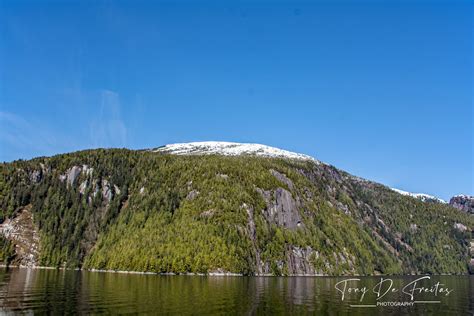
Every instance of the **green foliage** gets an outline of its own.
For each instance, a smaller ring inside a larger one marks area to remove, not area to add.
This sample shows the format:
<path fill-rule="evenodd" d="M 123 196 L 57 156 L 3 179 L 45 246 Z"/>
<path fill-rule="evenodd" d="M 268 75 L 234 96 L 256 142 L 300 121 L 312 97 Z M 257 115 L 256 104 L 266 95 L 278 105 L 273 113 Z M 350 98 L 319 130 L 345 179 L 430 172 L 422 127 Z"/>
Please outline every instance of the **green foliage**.
<path fill-rule="evenodd" d="M 176 156 L 159 154 L 147 151 L 111 150 L 100 149 L 0 165 L 0 223 L 5 218 L 14 216 L 21 207 L 29 205 L 41 234 L 41 265 L 104 269 L 184 273 L 188 272 L 203 273 L 219 270 L 248 274 L 256 273 L 257 257 L 276 275 L 289 274 L 288 258 L 295 247 L 313 250 L 310 261 L 318 273 L 337 275 L 345 274 L 452 273 L 467 273 L 467 236 L 453 228 L 454 223 L 462 223 L 469 227 L 474 227 L 472 218 L 448 206 L 425 203 L 395 193 L 382 186 L 357 180 L 331 166 L 299 161 L 251 157 L 197 156 Z M 263 212 L 267 205 L 257 188 L 271 192 L 279 187 L 291 189 L 271 174 L 272 169 L 286 175 L 293 183 L 292 196 L 297 200 L 303 227 L 290 230 L 268 221 Z M 71 186 L 63 177 L 71 167 L 85 165 L 94 170 L 90 173 L 81 172 Z M 0 240 L 0 260 L 11 260 L 11 243 Z M 107 186 L 115 189 L 110 202 L 103 196 Z M 251 221 L 255 228 L 255 235 L 250 234 Z"/>
<path fill-rule="evenodd" d="M 408 273 L 425 274 L 466 273 L 468 258 L 468 241 L 471 237 L 469 232 L 462 233 L 453 227 L 455 223 L 462 223 L 468 227 L 474 228 L 474 217 L 459 211 L 447 205 L 435 203 L 425 203 L 414 198 L 402 196 L 382 186 L 373 184 L 368 188 L 358 184 L 354 189 L 364 202 L 369 203 L 376 209 L 379 217 L 383 220 L 388 229 L 380 230 L 385 239 L 399 252 L 399 258 L 402 262 L 403 272 Z M 368 215 L 362 210 L 361 214 Z M 404 245 L 409 245 L 409 248 Z"/>
<path fill-rule="evenodd" d="M 14 245 L 6 239 L 4 237 L 0 236 L 0 264 L 9 265 L 13 259 L 14 259 L 15 254 L 14 253 Z"/>

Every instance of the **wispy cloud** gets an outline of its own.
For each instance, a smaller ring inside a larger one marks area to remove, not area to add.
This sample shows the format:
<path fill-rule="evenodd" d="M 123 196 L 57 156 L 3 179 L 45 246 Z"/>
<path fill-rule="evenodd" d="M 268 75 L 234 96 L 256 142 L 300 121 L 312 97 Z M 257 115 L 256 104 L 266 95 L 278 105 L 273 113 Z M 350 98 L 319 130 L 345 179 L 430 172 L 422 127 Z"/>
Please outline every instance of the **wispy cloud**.
<path fill-rule="evenodd" d="M 48 154 L 58 151 L 59 144 L 57 139 L 54 134 L 47 129 L 41 126 L 39 122 L 28 120 L 17 114 L 9 112 L 0 111 L 0 150 L 2 151 L 1 155 L 4 159 L 8 157 L 4 151 L 12 149 L 24 154 L 28 152 L 35 152 L 39 155 Z M 29 158 L 27 157 L 13 157 L 16 158 Z"/>
<path fill-rule="evenodd" d="M 98 148 L 123 147 L 127 146 L 128 131 L 122 116 L 120 95 L 114 91 L 106 90 L 100 90 L 98 95 L 94 93 L 85 94 L 82 90 L 66 102 L 72 106 L 74 98 L 79 98 L 76 109 L 73 125 L 66 129 L 60 124 L 56 125 L 49 120 L 41 120 L 31 116 L 25 116 L 9 111 L 0 111 L 0 161 L 10 161 L 16 159 L 27 159 L 38 156 L 55 154 L 88 148 Z M 60 117 L 66 119 L 64 113 Z M 58 113 L 51 113 L 51 115 L 58 115 Z M 90 107 L 84 105 L 89 103 Z"/>
<path fill-rule="evenodd" d="M 91 141 L 94 147 L 125 147 L 127 144 L 127 128 L 121 116 L 121 107 L 119 94 L 113 91 L 107 90 L 102 90 L 100 96 L 100 108 L 98 116 L 93 119 L 90 123 L 90 133 Z"/>

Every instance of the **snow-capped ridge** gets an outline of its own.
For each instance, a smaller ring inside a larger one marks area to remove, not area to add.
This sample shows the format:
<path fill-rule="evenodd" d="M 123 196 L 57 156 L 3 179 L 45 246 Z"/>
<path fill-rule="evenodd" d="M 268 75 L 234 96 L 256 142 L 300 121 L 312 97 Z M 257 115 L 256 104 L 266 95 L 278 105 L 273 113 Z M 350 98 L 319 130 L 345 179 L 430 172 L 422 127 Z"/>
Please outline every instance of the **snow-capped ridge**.
<path fill-rule="evenodd" d="M 301 160 L 307 160 L 320 163 L 318 160 L 308 155 L 292 152 L 285 150 L 265 145 L 252 143 L 239 143 L 229 142 L 208 141 L 204 142 L 196 142 L 169 144 L 155 149 L 152 151 L 180 155 L 210 155 L 214 154 L 228 156 L 252 155 L 255 156 L 277 158 L 283 158 Z"/>
<path fill-rule="evenodd" d="M 447 202 L 441 199 L 434 196 L 422 193 L 413 193 L 401 190 L 394 188 L 392 188 L 390 189 L 398 193 L 406 196 L 410 196 L 418 199 L 424 202 L 433 201 L 440 203 L 447 204 Z"/>
<path fill-rule="evenodd" d="M 274 158 L 279 158 L 301 160 L 311 161 L 321 165 L 322 162 L 308 155 L 293 152 L 265 145 L 253 143 L 243 143 L 212 141 L 205 141 L 203 142 L 195 142 L 170 144 L 153 149 L 152 150 L 153 152 L 180 155 L 212 155 L 235 156 L 240 156 L 244 155 Z M 413 197 L 425 202 L 434 202 L 446 204 L 447 202 L 434 196 L 422 193 L 412 193 L 394 188 L 390 188 L 394 191 L 400 194 Z M 359 177 L 351 176 L 358 181 L 369 181 Z"/>

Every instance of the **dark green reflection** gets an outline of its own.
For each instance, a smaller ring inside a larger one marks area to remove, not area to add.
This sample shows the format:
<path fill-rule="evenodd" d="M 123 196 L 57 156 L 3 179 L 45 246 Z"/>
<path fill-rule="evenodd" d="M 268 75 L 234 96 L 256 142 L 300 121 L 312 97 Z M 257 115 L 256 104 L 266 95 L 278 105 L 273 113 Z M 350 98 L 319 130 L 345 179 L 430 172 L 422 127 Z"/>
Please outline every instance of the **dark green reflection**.
<path fill-rule="evenodd" d="M 472 313 L 474 309 L 474 278 L 467 276 L 435 276 L 428 282 L 420 284 L 428 286 L 439 281 L 454 291 L 450 295 L 437 297 L 442 302 L 438 304 L 418 304 L 412 307 L 394 307 L 354 308 L 350 304 L 360 304 L 360 295 L 356 293 L 348 293 L 342 302 L 340 293 L 335 289 L 335 284 L 345 278 L 321 277 L 218 277 L 183 276 L 167 276 L 84 272 L 78 271 L 7 269 L 1 268 L 0 273 L 0 312 L 32 311 L 39 314 L 100 314 L 146 313 L 151 314 L 251 314 L 306 314 L 329 315 L 347 314 L 356 315 L 463 315 Z M 358 285 L 366 287 L 371 290 L 380 281 L 380 277 L 361 277 Z M 399 288 L 418 277 L 393 277 L 393 286 Z M 404 294 L 395 293 L 387 296 L 387 300 L 402 301 L 407 299 Z M 372 304 L 376 302 L 375 294 L 367 293 L 363 303 Z M 433 300 L 432 293 L 418 295 L 416 300 Z"/>

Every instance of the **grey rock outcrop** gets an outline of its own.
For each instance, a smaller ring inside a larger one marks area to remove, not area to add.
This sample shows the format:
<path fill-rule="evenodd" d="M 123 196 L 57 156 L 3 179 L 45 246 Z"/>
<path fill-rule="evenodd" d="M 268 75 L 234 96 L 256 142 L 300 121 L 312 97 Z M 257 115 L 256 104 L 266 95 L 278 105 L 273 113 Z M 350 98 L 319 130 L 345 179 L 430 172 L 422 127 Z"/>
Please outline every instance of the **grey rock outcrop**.
<path fill-rule="evenodd" d="M 294 190 L 294 185 L 292 181 L 285 175 L 275 170 L 271 169 L 270 170 L 270 171 L 274 177 L 275 177 L 281 182 L 287 185 L 290 190 Z"/>
<path fill-rule="evenodd" d="M 474 196 L 462 195 L 458 195 L 451 198 L 449 204 L 454 207 L 462 211 L 470 214 L 474 214 Z"/>
<path fill-rule="evenodd" d="M 265 269 L 264 264 L 261 259 L 260 249 L 259 248 L 257 244 L 257 240 L 256 227 L 254 219 L 254 212 L 253 208 L 244 203 L 241 207 L 242 208 L 246 211 L 248 218 L 248 222 L 247 227 L 249 236 L 253 246 L 255 254 L 255 261 L 256 275 L 260 275 L 264 274 L 264 272 L 268 273 Z"/>
<path fill-rule="evenodd" d="M 312 248 L 308 246 L 304 248 L 295 246 L 290 246 L 287 252 L 288 273 L 291 275 L 313 275 L 317 274 L 312 263 L 311 262 L 312 256 L 318 257 L 320 255 L 312 249 Z"/>
<path fill-rule="evenodd" d="M 80 193 L 83 194 L 84 194 L 87 188 L 88 184 L 88 180 L 85 180 L 80 184 L 79 189 Z"/>
<path fill-rule="evenodd" d="M 80 174 L 82 170 L 81 167 L 77 166 L 74 166 L 68 171 L 67 176 L 67 183 L 72 186 L 74 183 L 76 179 Z"/>
<path fill-rule="evenodd" d="M 34 183 L 39 183 L 41 181 L 42 177 L 42 171 L 40 170 L 34 170 L 30 175 L 30 181 Z"/>
<path fill-rule="evenodd" d="M 186 199 L 189 200 L 193 200 L 199 195 L 199 191 L 195 190 L 192 190 L 187 194 Z"/>
<path fill-rule="evenodd" d="M 468 228 L 464 225 L 460 223 L 455 223 L 453 227 L 458 230 L 462 232 L 464 232 L 468 230 Z"/>
<path fill-rule="evenodd" d="M 104 180 L 106 179 L 102 180 L 102 195 L 104 199 L 108 202 L 109 202 L 112 200 L 113 196 L 113 191 L 108 180 Z"/>
<path fill-rule="evenodd" d="M 39 246 L 40 238 L 37 228 L 34 223 L 32 214 L 29 207 L 27 207 L 19 212 L 14 218 L 6 219 L 0 226 L 0 234 L 15 244 L 15 258 L 13 262 L 22 266 L 32 267 L 37 265 L 38 261 L 40 244 Z"/>
<path fill-rule="evenodd" d="M 65 180 L 69 186 L 73 186 L 81 173 L 84 173 L 87 177 L 91 176 L 93 172 L 93 168 L 92 168 L 87 165 L 84 165 L 80 166 L 73 166 L 67 170 L 64 174 L 59 175 L 59 179 L 64 182 Z"/>
<path fill-rule="evenodd" d="M 257 188 L 258 191 L 266 201 L 267 207 L 263 212 L 266 220 L 270 223 L 274 223 L 279 226 L 290 229 L 295 229 L 303 226 L 302 220 L 298 210 L 297 203 L 288 190 L 282 188 L 278 188 L 274 191 L 267 191 Z"/>

